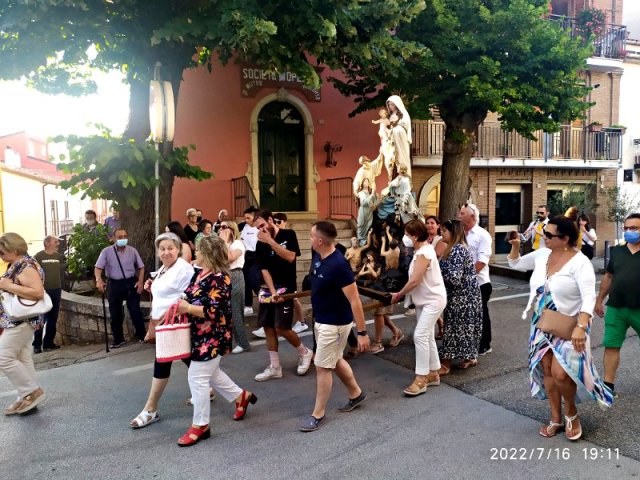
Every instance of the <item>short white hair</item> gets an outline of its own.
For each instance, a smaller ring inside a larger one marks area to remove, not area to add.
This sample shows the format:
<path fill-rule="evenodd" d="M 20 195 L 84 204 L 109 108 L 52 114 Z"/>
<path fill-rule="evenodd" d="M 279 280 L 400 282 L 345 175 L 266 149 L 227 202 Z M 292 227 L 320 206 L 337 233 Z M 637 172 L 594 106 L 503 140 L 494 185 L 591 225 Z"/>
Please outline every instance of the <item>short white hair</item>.
<path fill-rule="evenodd" d="M 465 203 L 464 206 L 465 207 L 472 212 L 473 216 L 477 222 L 478 220 L 479 222 L 480 212 L 478 208 L 475 204 L 471 203 Z"/>

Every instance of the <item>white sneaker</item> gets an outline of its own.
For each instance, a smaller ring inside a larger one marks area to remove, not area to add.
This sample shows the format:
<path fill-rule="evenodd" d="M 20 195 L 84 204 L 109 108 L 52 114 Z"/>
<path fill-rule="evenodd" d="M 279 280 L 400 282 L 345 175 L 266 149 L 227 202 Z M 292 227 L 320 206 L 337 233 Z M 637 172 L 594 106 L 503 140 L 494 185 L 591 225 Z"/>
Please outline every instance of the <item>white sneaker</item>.
<path fill-rule="evenodd" d="M 262 338 L 266 338 L 266 333 L 265 335 L 264 327 L 259 328 L 259 329 L 252 331 L 252 334 L 258 337 Z"/>
<path fill-rule="evenodd" d="M 416 315 L 416 311 L 415 308 L 411 308 L 406 310 L 405 311 L 405 316 L 411 316 Z"/>
<path fill-rule="evenodd" d="M 254 314 L 254 310 L 253 307 L 244 306 L 244 315 L 252 315 Z"/>
<path fill-rule="evenodd" d="M 300 375 L 305 375 L 309 369 L 311 364 L 312 359 L 314 354 L 312 350 L 308 349 L 307 353 L 298 357 L 298 361 L 297 374 Z"/>
<path fill-rule="evenodd" d="M 260 382 L 282 377 L 282 368 L 275 368 L 270 365 L 262 372 L 255 376 L 255 381 Z"/>
<path fill-rule="evenodd" d="M 307 324 L 298 321 L 292 328 L 292 330 L 296 333 L 301 333 L 305 331 L 309 328 Z"/>
<path fill-rule="evenodd" d="M 237 347 L 234 347 L 231 353 L 233 354 L 237 354 L 242 353 L 246 350 L 245 349 L 239 345 L 235 346 Z"/>

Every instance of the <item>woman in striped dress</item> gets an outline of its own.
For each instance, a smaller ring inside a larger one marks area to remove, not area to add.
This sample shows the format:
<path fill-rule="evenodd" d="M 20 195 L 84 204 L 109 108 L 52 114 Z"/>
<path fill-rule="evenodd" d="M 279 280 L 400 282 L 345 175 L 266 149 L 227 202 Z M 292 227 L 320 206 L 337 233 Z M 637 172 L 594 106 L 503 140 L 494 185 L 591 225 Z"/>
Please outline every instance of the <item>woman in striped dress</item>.
<path fill-rule="evenodd" d="M 548 399 L 551 412 L 550 423 L 540 428 L 539 434 L 545 437 L 553 437 L 563 428 L 568 440 L 578 440 L 583 433 L 576 404 L 585 399 L 595 400 L 603 409 L 611 406 L 613 399 L 611 390 L 605 386 L 593 364 L 590 341 L 591 320 L 596 297 L 595 288 L 595 276 L 592 264 L 577 248 L 578 232 L 575 222 L 563 215 L 550 220 L 544 231 L 546 248 L 539 249 L 523 257 L 519 256 L 520 239 L 516 234 L 510 242 L 512 247 L 508 257 L 510 267 L 533 271 L 530 282 L 531 289 L 529 303 L 524 316 L 534 304 L 529 343 L 529 371 L 531 395 L 539 399 Z M 539 322 L 544 309 L 554 310 L 566 315 L 577 316 L 578 320 L 569 340 L 543 331 L 539 327 Z M 564 422 L 562 415 L 562 399 L 565 405 Z"/>

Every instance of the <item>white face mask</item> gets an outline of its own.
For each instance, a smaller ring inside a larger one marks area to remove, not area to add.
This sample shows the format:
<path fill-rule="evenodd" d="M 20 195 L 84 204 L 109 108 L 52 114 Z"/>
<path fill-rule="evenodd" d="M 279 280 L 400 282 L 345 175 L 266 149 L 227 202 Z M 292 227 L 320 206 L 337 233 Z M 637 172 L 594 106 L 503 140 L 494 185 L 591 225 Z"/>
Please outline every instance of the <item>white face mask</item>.
<path fill-rule="evenodd" d="M 410 237 L 409 237 L 405 234 L 404 236 L 403 234 L 402 241 L 406 248 L 411 248 L 414 246 L 413 243 L 413 242 Z"/>

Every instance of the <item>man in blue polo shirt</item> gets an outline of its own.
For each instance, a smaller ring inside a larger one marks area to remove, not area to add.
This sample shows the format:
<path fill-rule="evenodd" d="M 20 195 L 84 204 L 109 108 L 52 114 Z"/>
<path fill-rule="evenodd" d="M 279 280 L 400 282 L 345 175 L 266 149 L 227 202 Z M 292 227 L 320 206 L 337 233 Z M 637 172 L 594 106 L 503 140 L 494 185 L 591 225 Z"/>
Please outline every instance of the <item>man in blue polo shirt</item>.
<path fill-rule="evenodd" d="M 144 320 L 140 307 L 140 295 L 143 291 L 144 279 L 144 264 L 139 254 L 135 248 L 128 245 L 128 236 L 126 230 L 118 227 L 114 232 L 115 244 L 102 250 L 94 268 L 94 273 L 97 287 L 101 293 L 107 292 L 113 339 L 112 348 L 118 348 L 125 343 L 123 328 L 123 314 L 122 307 L 125 300 L 135 329 L 136 336 L 140 342 L 144 342 L 145 332 Z M 103 271 L 108 279 L 106 285 L 102 277 Z"/>
<path fill-rule="evenodd" d="M 334 370 L 347 389 L 349 396 L 348 402 L 338 410 L 342 412 L 349 412 L 356 408 L 366 399 L 366 395 L 357 382 L 350 366 L 343 358 L 343 352 L 355 317 L 358 336 L 358 348 L 361 353 L 368 348 L 369 338 L 367 334 L 363 310 L 353 273 L 343 254 L 335 249 L 337 233 L 335 226 L 329 221 L 319 221 L 312 226 L 310 235 L 311 245 L 314 250 L 309 278 L 312 292 L 311 299 L 315 321 L 314 330 L 317 346 L 314 362 L 317 374 L 317 390 L 314 410 L 311 415 L 300 427 L 301 431 L 308 432 L 317 430 L 325 420 L 325 409 L 331 393 Z"/>
<path fill-rule="evenodd" d="M 602 280 L 594 311 L 599 316 L 604 316 L 605 326 L 603 344 L 605 348 L 604 355 L 604 383 L 615 393 L 614 382 L 620 359 L 620 350 L 630 326 L 638 335 L 640 332 L 640 213 L 633 213 L 627 217 L 624 223 L 624 238 L 626 242 L 611 249 L 611 257 Z M 608 295 L 606 315 L 604 313 L 604 301 Z"/>

